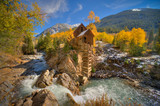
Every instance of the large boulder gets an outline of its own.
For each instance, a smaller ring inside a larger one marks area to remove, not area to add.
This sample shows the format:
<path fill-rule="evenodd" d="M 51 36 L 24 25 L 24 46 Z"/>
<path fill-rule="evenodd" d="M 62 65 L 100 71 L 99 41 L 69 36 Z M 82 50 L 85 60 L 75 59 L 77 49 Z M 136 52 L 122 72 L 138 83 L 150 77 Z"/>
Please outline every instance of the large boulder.
<path fill-rule="evenodd" d="M 56 55 L 51 57 L 48 59 L 47 60 L 47 64 L 52 68 L 56 70 L 57 70 L 57 64 L 59 64 L 60 58 L 60 57 L 57 53 Z"/>
<path fill-rule="evenodd" d="M 56 98 L 52 92 L 46 89 L 44 89 L 40 91 L 36 91 L 32 93 L 33 94 L 23 99 L 21 99 L 17 102 L 15 106 L 58 106 L 58 102 Z"/>
<path fill-rule="evenodd" d="M 44 87 L 49 86 L 53 84 L 53 82 L 54 70 L 48 71 L 50 70 L 47 70 L 43 72 L 38 79 L 35 84 L 35 86 L 41 88 L 46 88 Z"/>
<path fill-rule="evenodd" d="M 58 71 L 61 73 L 65 73 L 69 74 L 72 78 L 72 79 L 77 80 L 78 78 L 77 70 L 71 57 L 70 56 L 66 56 L 66 58 L 65 56 L 63 60 L 62 58 L 62 60 L 58 66 Z"/>
<path fill-rule="evenodd" d="M 64 73 L 64 72 L 68 74 L 72 77 L 72 79 L 76 80 L 78 79 L 77 70 L 79 70 L 77 66 L 76 68 L 76 65 L 73 59 L 72 60 L 72 55 L 75 54 L 75 51 L 72 51 L 72 52 L 68 54 L 70 55 L 66 55 L 62 53 L 61 54 L 57 54 L 54 56 L 53 56 L 47 60 L 47 64 L 52 68 L 56 70 L 57 70 L 58 73 Z"/>
<path fill-rule="evenodd" d="M 67 88 L 74 94 L 79 94 L 79 90 L 78 85 L 75 81 L 71 79 L 69 75 L 65 73 L 64 73 L 60 75 L 59 76 L 57 80 L 57 83 Z"/>

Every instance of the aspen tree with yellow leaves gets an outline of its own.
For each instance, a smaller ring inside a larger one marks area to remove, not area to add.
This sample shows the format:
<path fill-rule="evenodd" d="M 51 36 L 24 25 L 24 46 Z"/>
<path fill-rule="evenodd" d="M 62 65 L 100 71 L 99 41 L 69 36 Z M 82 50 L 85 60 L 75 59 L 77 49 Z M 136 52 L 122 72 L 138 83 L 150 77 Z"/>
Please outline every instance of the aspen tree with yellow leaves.
<path fill-rule="evenodd" d="M 123 51 L 129 51 L 131 55 L 141 55 L 141 53 L 144 49 L 144 44 L 147 42 L 146 37 L 146 33 L 143 29 L 139 28 L 134 28 L 130 31 L 127 31 L 123 30 L 119 32 L 116 36 L 116 38 L 115 42 L 116 46 L 121 47 L 119 48 Z"/>
<path fill-rule="evenodd" d="M 0 49 L 1 51 L 16 55 L 18 55 L 22 53 L 22 45 L 28 42 L 23 42 L 25 38 L 32 38 L 27 36 L 33 36 L 34 27 L 40 25 L 44 25 L 44 20 L 45 14 L 43 13 L 42 12 L 37 3 L 32 3 L 32 6 L 30 7 L 28 6 L 20 0 L 1 0 L 0 5 L 0 36 Z"/>
<path fill-rule="evenodd" d="M 89 29 L 93 32 L 95 36 L 98 34 L 97 31 L 97 29 L 94 23 L 92 22 L 95 21 L 95 23 L 99 23 L 100 21 L 99 17 L 94 15 L 96 14 L 92 11 L 90 11 L 89 14 L 88 18 L 87 16 L 87 21 L 89 21 L 89 25 L 86 27 Z"/>
<path fill-rule="evenodd" d="M 96 37 L 98 34 L 97 29 L 94 23 L 92 22 L 95 21 L 95 23 L 99 23 L 100 21 L 99 17 L 95 15 L 96 14 L 92 11 L 90 11 L 89 14 L 89 16 L 88 16 L 86 21 L 89 21 L 89 25 L 86 27 L 91 30 Z M 93 46 L 95 47 L 96 46 L 95 42 L 95 38 L 93 38 L 93 42 L 94 42 Z M 95 49 L 93 49 L 94 54 L 95 53 Z"/>
<path fill-rule="evenodd" d="M 113 41 L 114 37 L 113 35 L 110 35 L 105 32 L 98 32 L 98 34 L 95 38 L 96 40 L 101 41 L 108 43 L 110 43 L 110 45 Z"/>

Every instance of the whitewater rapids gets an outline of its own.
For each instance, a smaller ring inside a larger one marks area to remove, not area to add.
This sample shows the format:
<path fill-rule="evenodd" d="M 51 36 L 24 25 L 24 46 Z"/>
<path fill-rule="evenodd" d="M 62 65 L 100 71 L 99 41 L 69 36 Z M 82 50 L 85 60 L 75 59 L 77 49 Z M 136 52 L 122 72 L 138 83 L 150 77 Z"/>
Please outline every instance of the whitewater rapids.
<path fill-rule="evenodd" d="M 153 99 L 152 98 L 141 91 L 132 87 L 132 86 L 127 85 L 124 80 L 119 78 L 104 79 L 96 80 L 98 79 L 92 80 L 86 85 L 82 87 L 81 88 L 81 95 L 79 95 L 73 96 L 73 95 L 70 91 L 70 90 L 56 83 L 57 78 L 54 78 L 53 83 L 52 85 L 45 88 L 46 89 L 50 90 L 56 97 L 60 106 L 64 106 L 67 105 L 68 99 L 66 95 L 67 93 L 71 94 L 74 99 L 77 103 L 85 103 L 87 99 L 88 100 L 94 99 L 102 97 L 102 95 L 107 94 L 108 97 L 113 99 L 116 102 L 117 106 L 120 102 L 124 104 L 127 103 L 135 103 L 141 104 L 145 106 L 152 105 L 156 106 L 160 105 L 160 103 Z M 38 75 L 34 75 L 30 76 L 26 79 L 22 81 L 22 85 L 20 88 L 20 95 L 18 96 L 23 97 L 29 95 L 34 91 L 37 90 L 41 90 L 41 89 L 34 86 L 35 83 L 38 77 Z"/>

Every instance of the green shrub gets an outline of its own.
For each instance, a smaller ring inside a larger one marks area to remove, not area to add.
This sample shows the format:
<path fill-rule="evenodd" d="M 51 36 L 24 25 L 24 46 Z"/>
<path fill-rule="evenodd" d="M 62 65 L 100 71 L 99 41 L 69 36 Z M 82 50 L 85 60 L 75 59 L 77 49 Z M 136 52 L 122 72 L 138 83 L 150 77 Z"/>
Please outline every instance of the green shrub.
<path fill-rule="evenodd" d="M 131 64 L 135 64 L 133 63 L 135 62 L 133 58 L 130 60 Z"/>
<path fill-rule="evenodd" d="M 92 71 L 91 72 L 95 73 L 96 71 L 92 65 Z"/>
<path fill-rule="evenodd" d="M 66 41 L 64 45 L 63 50 L 65 53 L 69 52 L 71 49 L 71 47 L 67 41 Z"/>
<path fill-rule="evenodd" d="M 139 58 L 136 62 L 139 66 L 140 62 L 140 61 Z"/>
<path fill-rule="evenodd" d="M 72 57 L 76 65 L 78 65 L 78 55 L 77 54 L 73 54 L 73 57 Z"/>
<path fill-rule="evenodd" d="M 129 60 L 127 59 L 125 59 L 124 63 L 127 64 L 129 64 Z"/>
<path fill-rule="evenodd" d="M 132 40 L 130 44 L 129 51 L 130 55 L 135 56 L 141 56 L 143 51 L 145 51 L 145 47 L 144 44 L 141 48 L 141 45 L 140 47 L 138 43 L 137 46 Z"/>

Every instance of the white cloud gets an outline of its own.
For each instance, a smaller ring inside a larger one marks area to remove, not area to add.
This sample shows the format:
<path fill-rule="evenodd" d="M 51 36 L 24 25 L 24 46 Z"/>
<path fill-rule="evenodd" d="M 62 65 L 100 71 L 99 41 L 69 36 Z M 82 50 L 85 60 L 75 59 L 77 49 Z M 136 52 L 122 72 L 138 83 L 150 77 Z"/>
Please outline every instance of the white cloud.
<path fill-rule="evenodd" d="M 46 13 L 50 13 L 53 14 L 57 12 L 64 12 L 68 11 L 68 9 L 67 4 L 65 0 L 44 0 L 46 1 L 43 0 L 43 1 L 40 6 L 43 8 Z"/>
<path fill-rule="evenodd" d="M 132 1 L 124 0 L 117 0 L 113 1 L 113 2 L 108 4 L 104 4 L 105 6 L 106 7 L 110 9 L 119 9 L 129 7 L 131 7 L 139 4 L 143 1 L 136 0 Z"/>
<path fill-rule="evenodd" d="M 82 4 L 78 4 L 78 6 L 73 12 L 73 14 L 77 12 L 82 10 L 83 8 Z"/>
<path fill-rule="evenodd" d="M 29 3 L 33 2 L 37 2 L 37 3 L 40 7 L 42 10 L 43 11 L 48 14 L 48 15 L 53 17 L 57 17 L 58 14 L 62 12 L 67 12 L 69 10 L 68 7 L 66 0 L 24 0 L 27 1 Z"/>

